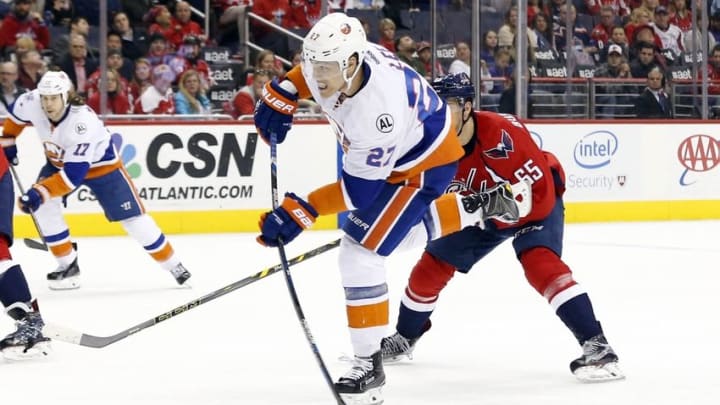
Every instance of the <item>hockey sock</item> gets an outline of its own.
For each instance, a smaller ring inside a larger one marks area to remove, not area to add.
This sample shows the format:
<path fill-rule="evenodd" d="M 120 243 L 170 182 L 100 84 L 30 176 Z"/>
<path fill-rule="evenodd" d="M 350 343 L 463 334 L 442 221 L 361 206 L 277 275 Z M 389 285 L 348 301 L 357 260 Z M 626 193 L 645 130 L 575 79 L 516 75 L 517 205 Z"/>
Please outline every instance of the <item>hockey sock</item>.
<path fill-rule="evenodd" d="M 601 325 L 596 319 L 591 302 L 587 294 L 584 293 L 573 298 L 566 302 L 557 309 L 556 314 L 570 330 L 581 345 L 587 340 L 597 335 L 602 333 Z"/>
<path fill-rule="evenodd" d="M 121 221 L 121 223 L 130 236 L 142 245 L 147 253 L 166 270 L 174 268 L 179 262 L 175 255 L 172 247 L 165 237 L 165 236 L 152 218 L 148 214 L 144 214 Z"/>
<path fill-rule="evenodd" d="M 17 302 L 31 302 L 31 296 L 27 282 L 19 264 L 14 264 L 11 260 L 0 261 L 0 302 L 2 302 L 3 306 L 7 307 Z"/>

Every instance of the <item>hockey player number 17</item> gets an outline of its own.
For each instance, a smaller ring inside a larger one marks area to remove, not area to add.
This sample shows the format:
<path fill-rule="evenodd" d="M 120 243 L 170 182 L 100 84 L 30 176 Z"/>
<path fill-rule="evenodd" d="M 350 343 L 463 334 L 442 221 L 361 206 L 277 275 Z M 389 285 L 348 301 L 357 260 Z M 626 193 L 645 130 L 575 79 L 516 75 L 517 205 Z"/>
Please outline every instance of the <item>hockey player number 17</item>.
<path fill-rule="evenodd" d="M 528 184 L 532 184 L 543 177 L 543 174 L 539 167 L 535 165 L 532 159 L 528 159 L 521 168 L 517 169 L 514 173 L 514 175 L 518 181 L 524 181 L 528 183 Z"/>

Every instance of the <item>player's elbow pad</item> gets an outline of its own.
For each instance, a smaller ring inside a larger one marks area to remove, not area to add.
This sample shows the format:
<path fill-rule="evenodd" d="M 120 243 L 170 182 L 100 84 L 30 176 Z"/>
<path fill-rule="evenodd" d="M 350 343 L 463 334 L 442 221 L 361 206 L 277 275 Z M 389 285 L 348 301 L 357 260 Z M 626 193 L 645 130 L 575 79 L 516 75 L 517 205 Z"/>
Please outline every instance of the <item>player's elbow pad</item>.
<path fill-rule="evenodd" d="M 380 192 L 386 180 L 370 180 L 357 177 L 350 175 L 343 171 L 342 177 L 345 189 L 352 204 L 356 209 L 361 209 L 366 208 L 373 203 Z"/>
<path fill-rule="evenodd" d="M 63 170 L 68 181 L 72 182 L 73 189 L 76 188 L 82 184 L 89 170 L 90 165 L 86 162 L 69 162 L 64 164 Z"/>

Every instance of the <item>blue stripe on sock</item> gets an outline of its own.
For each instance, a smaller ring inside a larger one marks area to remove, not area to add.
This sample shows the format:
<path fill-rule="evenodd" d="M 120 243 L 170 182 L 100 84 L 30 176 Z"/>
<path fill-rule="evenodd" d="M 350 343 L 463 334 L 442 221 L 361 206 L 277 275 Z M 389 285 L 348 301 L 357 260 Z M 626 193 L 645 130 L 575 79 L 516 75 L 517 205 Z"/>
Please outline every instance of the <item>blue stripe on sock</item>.
<path fill-rule="evenodd" d="M 68 239 L 70 235 L 68 230 L 66 228 L 66 230 L 60 233 L 54 235 L 50 235 L 44 236 L 45 239 L 47 243 L 51 243 L 59 241 L 66 239 Z"/>
<path fill-rule="evenodd" d="M 164 234 L 161 234 L 159 238 L 153 243 L 144 247 L 146 250 L 151 251 L 155 250 L 161 247 L 165 242 L 165 238 Z"/>
<path fill-rule="evenodd" d="M 379 285 L 367 287 L 345 287 L 345 296 L 347 300 L 359 300 L 379 297 L 388 293 L 388 289 L 387 285 L 388 284 L 384 283 Z"/>

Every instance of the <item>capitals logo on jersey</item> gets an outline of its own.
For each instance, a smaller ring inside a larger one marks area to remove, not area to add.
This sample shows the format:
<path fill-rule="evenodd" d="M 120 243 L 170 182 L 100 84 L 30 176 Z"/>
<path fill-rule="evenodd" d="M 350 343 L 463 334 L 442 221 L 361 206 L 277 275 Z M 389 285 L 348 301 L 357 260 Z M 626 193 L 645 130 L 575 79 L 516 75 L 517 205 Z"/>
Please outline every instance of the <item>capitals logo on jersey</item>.
<path fill-rule="evenodd" d="M 509 156 L 509 152 L 513 152 L 513 141 L 508 132 L 501 128 L 501 139 L 495 148 L 489 149 L 484 151 L 484 154 L 490 158 L 495 159 L 507 159 Z"/>

